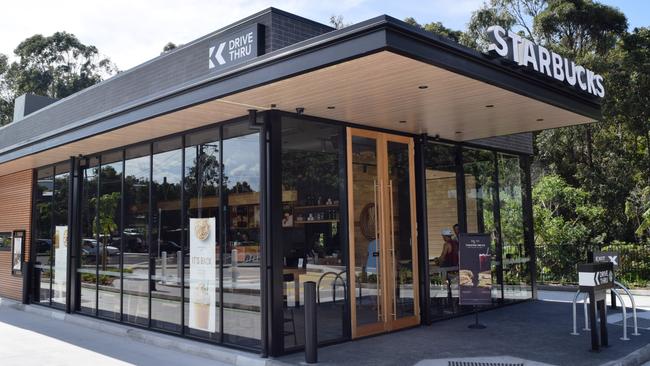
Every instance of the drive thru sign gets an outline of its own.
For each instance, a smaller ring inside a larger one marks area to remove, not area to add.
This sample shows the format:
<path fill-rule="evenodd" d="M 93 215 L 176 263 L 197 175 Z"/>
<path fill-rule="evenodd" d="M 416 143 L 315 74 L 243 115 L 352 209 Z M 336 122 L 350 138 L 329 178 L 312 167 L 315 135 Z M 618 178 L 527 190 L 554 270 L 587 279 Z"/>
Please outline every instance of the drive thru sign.
<path fill-rule="evenodd" d="M 262 25 L 258 24 L 253 25 L 231 33 L 223 35 L 210 43 L 209 50 L 209 61 L 208 65 L 211 72 L 252 59 L 262 53 L 262 45 L 261 41 L 263 32 L 259 31 Z"/>

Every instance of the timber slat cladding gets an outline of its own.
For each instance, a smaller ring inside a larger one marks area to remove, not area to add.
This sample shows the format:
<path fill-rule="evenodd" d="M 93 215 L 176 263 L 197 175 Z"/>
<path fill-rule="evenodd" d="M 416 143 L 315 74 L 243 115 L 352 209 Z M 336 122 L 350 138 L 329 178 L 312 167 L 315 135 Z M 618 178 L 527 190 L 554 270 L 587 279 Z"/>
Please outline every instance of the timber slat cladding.
<path fill-rule="evenodd" d="M 0 176 L 0 232 L 12 232 L 18 230 L 25 230 L 26 235 L 24 252 L 26 261 L 28 259 L 31 236 L 30 230 L 32 198 L 32 190 L 33 174 L 31 170 L 28 170 L 4 176 Z M 22 277 L 19 275 L 12 275 L 11 266 L 11 251 L 0 251 L 0 297 L 5 297 L 20 300 L 22 296 Z"/>

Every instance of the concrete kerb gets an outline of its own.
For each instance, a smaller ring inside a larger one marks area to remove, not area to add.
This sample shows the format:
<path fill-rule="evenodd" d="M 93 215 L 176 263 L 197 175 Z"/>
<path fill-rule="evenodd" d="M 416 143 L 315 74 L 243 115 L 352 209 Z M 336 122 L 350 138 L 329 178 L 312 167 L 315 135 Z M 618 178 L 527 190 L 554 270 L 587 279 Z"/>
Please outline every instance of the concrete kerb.
<path fill-rule="evenodd" d="M 600 366 L 637 366 L 642 365 L 650 360 L 650 345 L 647 345 L 639 349 L 620 359 L 609 362 Z"/>
<path fill-rule="evenodd" d="M 119 337 L 125 337 L 138 342 L 193 355 L 217 361 L 236 366 L 277 366 L 285 364 L 276 360 L 261 358 L 254 354 L 227 348 L 216 345 L 211 345 L 182 338 L 136 328 L 120 324 L 114 324 L 102 320 L 69 313 L 36 305 L 25 305 L 16 301 L 0 297 L 0 307 L 7 307 L 66 322 Z"/>

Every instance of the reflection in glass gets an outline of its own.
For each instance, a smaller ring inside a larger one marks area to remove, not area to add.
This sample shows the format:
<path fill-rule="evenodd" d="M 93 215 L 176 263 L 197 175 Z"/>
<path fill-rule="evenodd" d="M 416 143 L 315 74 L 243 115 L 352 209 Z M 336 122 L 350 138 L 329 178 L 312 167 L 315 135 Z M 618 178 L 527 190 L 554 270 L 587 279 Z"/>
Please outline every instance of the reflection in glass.
<path fill-rule="evenodd" d="M 394 276 L 393 281 L 393 312 L 395 318 L 401 318 L 415 315 L 414 289 L 417 289 L 417 284 L 414 284 L 413 261 L 412 219 L 411 210 L 410 152 L 408 144 L 388 140 L 387 148 L 388 156 L 388 181 L 387 188 L 388 198 L 389 237 L 391 249 L 390 258 Z"/>
<path fill-rule="evenodd" d="M 530 259 L 525 248 L 524 234 L 521 171 L 519 163 L 519 157 L 507 154 L 499 153 L 498 158 L 500 211 L 503 248 L 504 299 L 527 299 L 532 296 L 530 278 Z"/>
<path fill-rule="evenodd" d="M 382 221 L 380 214 L 382 209 L 379 205 L 380 186 L 377 155 L 377 140 L 372 138 L 352 136 L 352 167 L 353 209 L 354 215 L 351 219 L 354 223 L 354 247 L 356 286 L 355 290 L 356 306 L 356 326 L 383 322 L 382 315 L 383 300 L 381 296 L 382 271 L 380 265 L 383 260 L 380 256 L 379 226 Z"/>
<path fill-rule="evenodd" d="M 70 176 L 69 171 L 69 164 L 63 163 L 55 167 L 54 191 L 53 202 L 53 216 L 52 216 L 54 228 L 52 259 L 52 306 L 60 308 L 64 308 L 66 303 L 68 259 L 68 202 L 69 180 Z"/>
<path fill-rule="evenodd" d="M 469 308 L 459 306 L 458 279 L 458 236 L 461 230 L 458 220 L 458 197 L 456 181 L 457 167 L 455 160 L 456 148 L 452 146 L 435 143 L 428 143 L 425 148 L 425 164 L 427 223 L 429 259 L 429 282 L 431 303 L 430 312 L 432 319 L 439 318 L 465 311 L 473 311 Z M 476 212 L 475 201 L 468 202 L 468 210 Z"/>
<path fill-rule="evenodd" d="M 225 216 L 225 225 L 228 229 L 223 255 L 223 320 L 224 338 L 226 342 L 249 347 L 259 347 L 261 336 L 261 317 L 260 240 L 260 193 L 260 168 L 259 133 L 250 130 L 246 122 L 223 126 L 223 174 L 224 202 L 228 206 L 224 208 Z"/>
<path fill-rule="evenodd" d="M 101 252 L 98 250 L 97 239 L 97 227 L 95 218 L 96 212 L 98 175 L 99 169 L 99 162 L 97 158 L 86 159 L 87 165 L 82 171 L 83 177 L 81 193 L 81 206 L 80 223 L 81 243 L 79 244 L 80 256 L 80 264 L 77 270 L 81 287 L 80 290 L 80 312 L 94 315 L 96 311 L 97 281 L 97 266 Z"/>
<path fill-rule="evenodd" d="M 124 229 L 122 235 L 123 277 L 123 319 L 128 322 L 136 323 L 142 325 L 147 325 L 149 316 L 149 287 L 155 284 L 150 284 L 149 277 L 150 262 L 149 258 L 149 239 L 148 230 L 149 208 L 150 154 L 150 145 L 148 144 L 126 150 L 126 155 L 124 177 L 124 200 L 125 210 Z"/>
<path fill-rule="evenodd" d="M 89 202 L 93 205 L 97 205 L 98 209 L 97 226 L 99 245 L 97 249 L 99 253 L 98 302 L 98 312 L 99 316 L 117 320 L 121 320 L 121 304 L 120 295 L 121 289 L 120 266 L 122 245 L 121 240 L 121 192 L 123 165 L 122 157 L 122 151 L 101 155 L 100 182 L 99 198 Z"/>
<path fill-rule="evenodd" d="M 152 326 L 158 328 L 175 332 L 180 332 L 181 316 L 181 286 L 182 232 L 181 209 L 182 169 L 182 142 L 180 138 L 175 138 L 154 143 L 153 149 L 152 194 L 151 210 L 152 218 L 151 253 L 155 260 L 155 270 L 152 270 L 151 309 Z"/>
<path fill-rule="evenodd" d="M 497 223 L 495 221 L 495 213 L 498 208 L 498 203 L 495 198 L 496 192 L 495 177 L 496 161 L 494 152 L 482 150 L 468 149 L 463 149 L 463 164 L 465 176 L 465 184 L 467 208 L 467 228 L 468 232 L 491 233 L 493 238 L 490 252 L 493 253 L 492 268 L 492 295 L 493 299 L 502 299 L 501 287 L 499 281 L 500 274 L 496 265 L 498 261 L 496 255 L 500 252 L 497 247 L 498 241 Z"/>
<path fill-rule="evenodd" d="M 217 300 L 220 286 L 219 275 L 219 256 L 221 232 L 219 228 L 219 185 L 221 173 L 219 128 L 200 131 L 186 136 L 184 184 L 185 188 L 185 203 L 186 210 L 185 228 L 189 227 L 190 218 L 215 218 L 217 223 L 215 237 L 217 241 L 215 249 L 215 254 L 217 259 L 215 263 L 217 276 L 208 284 L 208 288 L 215 288 Z M 215 311 L 211 316 L 215 318 L 216 331 L 211 333 L 189 327 L 190 301 L 190 284 L 191 267 L 189 258 L 190 250 L 190 241 L 189 232 L 186 228 L 184 243 L 184 279 L 185 303 L 184 318 L 187 334 L 219 342 L 220 314 L 220 302 L 216 304 Z"/>
<path fill-rule="evenodd" d="M 283 203 L 282 232 L 283 269 L 284 345 L 285 350 L 304 345 L 304 302 L 300 291 L 306 280 L 316 281 L 318 286 L 318 342 L 342 339 L 347 295 L 346 290 L 347 286 L 345 258 L 340 235 L 340 191 L 341 127 L 292 118 L 284 117 L 282 121 L 282 199 Z"/>
<path fill-rule="evenodd" d="M 53 241 L 52 213 L 54 190 L 54 167 L 39 169 L 37 175 L 35 202 L 35 239 L 34 241 L 36 258 L 35 259 L 35 276 L 40 277 L 38 294 L 40 296 L 35 300 L 49 305 L 51 297 L 51 269 L 52 261 L 51 261 Z"/>

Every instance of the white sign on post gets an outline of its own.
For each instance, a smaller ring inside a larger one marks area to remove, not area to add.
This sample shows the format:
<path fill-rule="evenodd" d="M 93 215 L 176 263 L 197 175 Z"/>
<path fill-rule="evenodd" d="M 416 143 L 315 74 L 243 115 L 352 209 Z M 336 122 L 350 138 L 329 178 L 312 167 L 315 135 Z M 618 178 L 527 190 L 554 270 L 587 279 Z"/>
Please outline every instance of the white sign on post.
<path fill-rule="evenodd" d="M 189 327 L 195 329 L 211 332 L 216 332 L 216 220 L 213 216 L 212 218 L 191 218 L 189 231 L 190 237 L 190 271 L 189 286 L 190 290 L 189 303 L 190 308 L 189 313 Z"/>
<path fill-rule="evenodd" d="M 55 226 L 55 241 L 54 246 L 55 250 L 54 261 L 54 279 L 53 283 L 54 297 L 63 297 L 65 296 L 67 281 L 66 282 L 67 270 L 68 233 L 68 226 Z"/>

